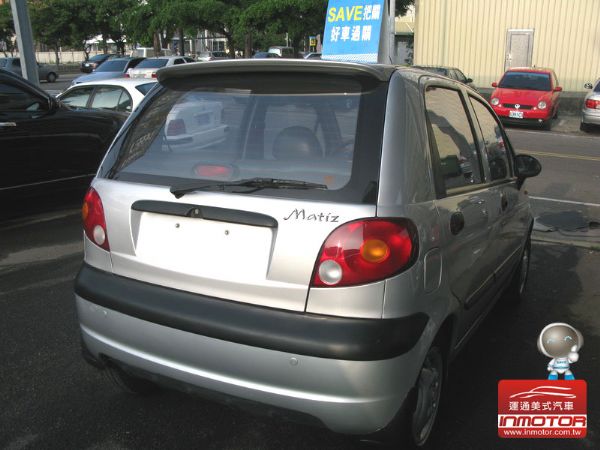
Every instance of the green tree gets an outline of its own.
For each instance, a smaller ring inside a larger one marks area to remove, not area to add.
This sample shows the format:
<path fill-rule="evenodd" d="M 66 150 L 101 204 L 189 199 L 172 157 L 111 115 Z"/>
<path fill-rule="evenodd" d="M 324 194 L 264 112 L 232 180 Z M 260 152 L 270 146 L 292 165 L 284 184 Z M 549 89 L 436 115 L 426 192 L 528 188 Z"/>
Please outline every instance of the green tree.
<path fill-rule="evenodd" d="M 32 0 L 30 3 L 30 18 L 34 37 L 39 42 L 46 45 L 55 52 L 55 57 L 57 68 L 60 62 L 59 54 L 61 46 L 70 43 L 71 29 L 71 25 L 74 18 L 72 5 L 69 0 Z"/>
<path fill-rule="evenodd" d="M 12 55 L 15 49 L 14 41 L 15 33 L 14 24 L 12 18 L 10 3 L 0 4 L 0 48 L 5 56 Z"/>
<path fill-rule="evenodd" d="M 107 42 L 110 38 L 116 43 L 118 53 L 125 54 L 125 37 L 126 39 L 125 25 L 127 21 L 129 12 L 133 7 L 138 6 L 137 0 L 96 0 L 95 5 L 95 17 L 96 25 L 104 41 L 104 52 L 108 51 Z"/>

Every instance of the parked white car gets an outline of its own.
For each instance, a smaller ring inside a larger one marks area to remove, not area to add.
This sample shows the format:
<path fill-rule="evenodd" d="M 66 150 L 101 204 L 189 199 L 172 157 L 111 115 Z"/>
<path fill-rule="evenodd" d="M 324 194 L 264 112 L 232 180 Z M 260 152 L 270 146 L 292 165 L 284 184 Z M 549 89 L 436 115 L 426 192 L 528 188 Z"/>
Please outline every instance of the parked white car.
<path fill-rule="evenodd" d="M 134 68 L 130 70 L 126 76 L 133 78 L 156 78 L 156 74 L 159 69 L 165 67 L 193 62 L 195 62 L 191 57 L 174 56 L 172 57 L 162 57 L 148 58 L 143 61 Z"/>
<path fill-rule="evenodd" d="M 581 130 L 586 132 L 591 131 L 594 126 L 599 127 L 600 129 L 600 78 L 593 85 L 590 83 L 586 83 L 584 87 L 591 90 L 585 97 L 582 111 L 582 115 L 580 127 Z"/>
<path fill-rule="evenodd" d="M 118 78 L 112 79 L 82 83 L 71 87 L 57 97 L 64 103 L 73 107 L 99 109 L 105 109 L 129 113 L 135 110 L 146 94 L 155 84 L 157 80 L 151 79 L 137 79 Z"/>

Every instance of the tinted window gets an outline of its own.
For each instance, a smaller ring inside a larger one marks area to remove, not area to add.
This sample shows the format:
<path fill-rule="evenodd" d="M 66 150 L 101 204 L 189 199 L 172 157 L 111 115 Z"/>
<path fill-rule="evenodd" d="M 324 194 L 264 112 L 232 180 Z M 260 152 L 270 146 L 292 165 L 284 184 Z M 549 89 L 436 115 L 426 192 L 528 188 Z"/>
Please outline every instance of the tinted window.
<path fill-rule="evenodd" d="M 18 59 L 13 59 L 12 65 L 15 67 L 21 67 L 20 60 L 20 59 L 16 58 Z"/>
<path fill-rule="evenodd" d="M 96 72 L 123 72 L 128 62 L 127 60 L 107 60 L 99 66 L 96 70 Z"/>
<path fill-rule="evenodd" d="M 96 93 L 92 101 L 91 107 L 99 109 L 107 109 L 121 111 L 131 111 L 131 97 L 127 94 L 125 90 L 119 87 L 109 86 L 105 86 L 97 89 Z"/>
<path fill-rule="evenodd" d="M 376 197 L 386 85 L 362 86 L 360 82 L 350 78 L 327 76 L 264 74 L 245 77 L 230 75 L 196 77 L 186 80 L 177 79 L 158 89 L 113 151 L 114 164 L 107 174 L 112 178 L 156 184 L 179 185 L 197 179 L 217 186 L 239 180 L 257 177 L 291 179 L 327 185 L 327 189 L 292 190 L 274 189 L 261 190 L 257 195 L 270 195 L 374 202 Z"/>
<path fill-rule="evenodd" d="M 38 97 L 19 87 L 3 81 L 0 85 L 0 111 L 19 111 L 23 112 L 30 111 L 36 111 L 44 108 L 45 102 L 42 98 Z"/>
<path fill-rule="evenodd" d="M 551 91 L 551 86 L 550 75 L 547 73 L 523 72 L 506 72 L 499 84 L 499 88 L 502 88 L 532 90 L 543 91 Z"/>
<path fill-rule="evenodd" d="M 600 81 L 596 83 L 594 90 L 594 92 L 600 92 Z"/>
<path fill-rule="evenodd" d="M 481 183 L 482 179 L 479 158 L 474 138 L 465 109 L 458 91 L 435 87 L 428 87 L 425 96 L 427 113 L 433 132 L 433 136 L 441 165 L 440 170 L 444 179 L 446 189 L 456 188 Z"/>
<path fill-rule="evenodd" d="M 146 95 L 150 90 L 156 83 L 148 83 L 144 84 L 136 86 L 136 89 L 144 95 Z"/>
<path fill-rule="evenodd" d="M 109 55 L 99 54 L 94 56 L 89 59 L 90 62 L 96 62 L 101 61 L 107 58 L 108 56 Z"/>
<path fill-rule="evenodd" d="M 61 101 L 66 104 L 75 107 L 86 107 L 89 98 L 92 93 L 94 88 L 91 86 L 85 86 L 87 87 L 76 88 L 66 93 L 60 97 Z"/>
<path fill-rule="evenodd" d="M 166 66 L 166 65 L 168 61 L 167 59 L 146 59 L 142 61 L 135 67 L 138 68 L 158 68 Z"/>
<path fill-rule="evenodd" d="M 471 102 L 475 111 L 485 144 L 485 149 L 486 153 L 492 181 L 506 178 L 510 176 L 510 163 L 501 128 L 496 119 L 484 104 L 477 99 L 471 98 Z"/>
<path fill-rule="evenodd" d="M 0 67 L 5 67 L 7 60 L 3 58 L 0 58 Z"/>
<path fill-rule="evenodd" d="M 466 81 L 466 77 L 460 70 L 456 69 L 454 69 L 456 76 L 458 80 L 464 83 Z"/>

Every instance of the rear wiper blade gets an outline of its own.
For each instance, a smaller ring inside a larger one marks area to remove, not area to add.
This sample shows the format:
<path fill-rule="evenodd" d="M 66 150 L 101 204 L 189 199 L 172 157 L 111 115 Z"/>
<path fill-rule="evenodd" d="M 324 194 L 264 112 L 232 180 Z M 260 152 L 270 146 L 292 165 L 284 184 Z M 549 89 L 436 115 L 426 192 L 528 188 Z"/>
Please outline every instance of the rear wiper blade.
<path fill-rule="evenodd" d="M 243 179 L 238 181 L 221 183 L 217 182 L 213 183 L 189 183 L 184 185 L 172 186 L 169 191 L 177 198 L 180 198 L 187 193 L 208 188 L 221 188 L 223 191 L 225 187 L 246 187 L 255 189 L 243 192 L 254 192 L 257 190 L 268 188 L 277 189 L 328 189 L 327 185 L 298 180 L 271 178 L 255 177 L 257 178 Z"/>

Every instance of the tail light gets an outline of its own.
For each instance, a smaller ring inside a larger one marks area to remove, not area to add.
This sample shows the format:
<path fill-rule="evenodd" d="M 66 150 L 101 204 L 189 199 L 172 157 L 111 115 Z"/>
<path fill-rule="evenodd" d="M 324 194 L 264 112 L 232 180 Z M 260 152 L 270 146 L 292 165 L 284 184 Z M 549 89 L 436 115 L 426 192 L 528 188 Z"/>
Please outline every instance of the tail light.
<path fill-rule="evenodd" d="M 82 211 L 82 215 L 84 230 L 87 237 L 94 243 L 105 250 L 110 251 L 108 239 L 105 219 L 102 202 L 96 190 L 90 187 L 85 196 Z"/>
<path fill-rule="evenodd" d="M 585 107 L 591 109 L 600 109 L 600 100 L 587 99 L 585 103 Z"/>
<path fill-rule="evenodd" d="M 167 135 L 170 136 L 174 136 L 179 135 L 187 133 L 186 132 L 185 122 L 181 119 L 174 119 L 169 122 L 167 129 Z"/>
<path fill-rule="evenodd" d="M 226 178 L 231 176 L 232 172 L 232 168 L 228 166 L 218 165 L 199 165 L 194 168 L 196 175 L 207 178 Z"/>
<path fill-rule="evenodd" d="M 151 77 L 153 78 L 157 78 L 157 74 L 156 72 L 152 72 Z"/>
<path fill-rule="evenodd" d="M 415 259 L 418 251 L 418 244 L 416 228 L 411 221 L 403 219 L 365 219 L 347 223 L 334 230 L 328 237 L 323 245 L 315 267 L 311 287 L 337 287 L 357 285 L 378 281 L 389 277 L 405 270 L 411 266 Z"/>
<path fill-rule="evenodd" d="M 126 72 L 124 75 L 125 78 L 130 78 L 130 76 L 129 72 Z"/>

